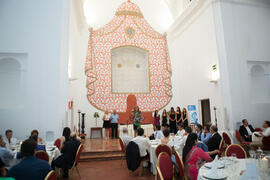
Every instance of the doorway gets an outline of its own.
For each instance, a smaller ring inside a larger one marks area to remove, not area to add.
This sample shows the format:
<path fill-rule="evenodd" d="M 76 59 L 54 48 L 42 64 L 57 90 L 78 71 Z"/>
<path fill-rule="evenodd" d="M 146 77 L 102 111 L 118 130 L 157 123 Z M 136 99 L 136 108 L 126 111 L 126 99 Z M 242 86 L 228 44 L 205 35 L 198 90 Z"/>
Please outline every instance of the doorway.
<path fill-rule="evenodd" d="M 210 126 L 211 122 L 211 118 L 210 105 L 210 100 L 208 99 L 204 99 L 202 100 L 201 101 L 201 105 L 202 121 L 202 125 L 204 126 L 209 124 Z"/>

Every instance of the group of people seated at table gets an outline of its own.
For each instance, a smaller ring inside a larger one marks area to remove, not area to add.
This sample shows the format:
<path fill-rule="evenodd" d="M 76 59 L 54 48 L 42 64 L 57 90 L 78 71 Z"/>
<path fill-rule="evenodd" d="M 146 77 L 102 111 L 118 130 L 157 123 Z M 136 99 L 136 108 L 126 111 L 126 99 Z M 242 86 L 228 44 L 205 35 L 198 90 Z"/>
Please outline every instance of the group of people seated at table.
<path fill-rule="evenodd" d="M 161 144 L 165 144 L 172 147 L 173 150 L 173 145 L 172 141 L 179 141 L 178 145 L 182 146 L 182 158 L 184 163 L 187 168 L 187 173 L 190 179 L 196 179 L 198 174 L 198 168 L 197 163 L 200 158 L 206 161 L 210 161 L 215 158 L 215 157 L 219 152 L 219 146 L 222 139 L 221 135 L 218 132 L 218 128 L 214 125 L 208 126 L 204 126 L 204 128 L 199 124 L 194 127 L 196 132 L 192 132 L 192 128 L 188 126 L 184 128 L 184 126 L 182 123 L 178 123 L 178 130 L 174 137 L 178 136 L 179 138 L 173 140 L 170 136 L 172 134 L 169 128 L 163 128 L 162 132 L 160 125 L 156 125 L 154 129 L 156 129 L 150 137 L 146 137 L 142 128 L 137 128 L 137 136 L 133 139 L 129 136 L 126 128 L 123 129 L 123 134 L 121 138 L 124 142 L 126 146 L 132 141 L 138 145 L 140 153 L 141 158 L 144 159 L 148 156 L 150 151 L 151 143 L 150 139 L 160 140 Z"/>
<path fill-rule="evenodd" d="M 58 149 L 61 151 L 61 155 L 52 161 L 51 164 L 34 156 L 36 151 L 46 151 L 45 143 L 41 144 L 43 140 L 38 136 L 39 134 L 37 130 L 32 130 L 30 137 L 22 142 L 19 142 L 15 137 L 14 139 L 12 130 L 7 130 L 4 137 L 0 135 L 0 163 L 1 167 L 0 172 L 0 177 L 8 177 L 13 178 L 17 180 L 27 180 L 32 179 L 39 180 L 43 180 L 49 172 L 53 169 L 59 168 L 63 175 L 63 178 L 67 178 L 69 169 L 72 168 L 75 158 L 78 149 L 81 143 L 79 138 L 76 134 L 71 132 L 70 128 L 66 127 L 63 131 L 63 136 L 59 139 L 61 139 L 61 147 Z M 15 158 L 20 159 L 17 163 L 10 167 L 9 163 Z M 20 146 L 20 152 L 15 152 L 16 146 Z"/>
<path fill-rule="evenodd" d="M 270 135 L 270 121 L 264 121 L 263 125 L 262 126 L 263 129 L 262 132 L 260 127 L 259 130 L 261 131 L 258 131 L 256 132 L 252 125 L 249 124 L 247 120 L 248 119 L 243 119 L 242 122 L 242 124 L 239 129 L 239 132 L 243 140 L 247 142 L 252 142 L 256 143 L 261 142 L 262 138 L 265 137 L 269 137 Z"/>

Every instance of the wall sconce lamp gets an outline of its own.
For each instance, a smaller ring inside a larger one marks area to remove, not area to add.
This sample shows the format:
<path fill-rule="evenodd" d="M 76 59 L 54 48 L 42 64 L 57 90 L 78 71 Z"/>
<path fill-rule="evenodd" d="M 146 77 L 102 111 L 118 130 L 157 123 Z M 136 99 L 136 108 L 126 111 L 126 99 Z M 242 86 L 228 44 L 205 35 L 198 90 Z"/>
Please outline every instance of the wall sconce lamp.
<path fill-rule="evenodd" d="M 215 83 L 217 83 L 219 78 L 219 73 L 217 69 L 217 65 L 215 63 L 213 66 L 212 64 L 211 73 L 211 77 L 210 82 Z"/>

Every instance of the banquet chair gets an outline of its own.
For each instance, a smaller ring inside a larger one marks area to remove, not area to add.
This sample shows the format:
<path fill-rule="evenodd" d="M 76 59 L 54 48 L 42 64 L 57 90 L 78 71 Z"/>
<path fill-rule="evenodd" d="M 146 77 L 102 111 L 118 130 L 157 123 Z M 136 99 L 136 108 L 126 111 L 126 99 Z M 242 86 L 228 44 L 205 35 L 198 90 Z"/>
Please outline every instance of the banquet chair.
<path fill-rule="evenodd" d="M 55 140 L 54 145 L 60 150 L 61 143 L 61 139 L 59 138 Z"/>
<path fill-rule="evenodd" d="M 222 133 L 222 137 L 224 140 L 226 145 L 229 145 L 227 146 L 231 145 L 231 139 L 227 133 L 225 132 Z"/>
<path fill-rule="evenodd" d="M 119 138 L 119 142 L 121 147 L 121 150 L 124 156 L 122 156 L 121 165 L 123 164 L 123 161 L 126 157 L 126 152 L 125 145 L 122 139 L 123 138 Z"/>
<path fill-rule="evenodd" d="M 262 132 L 263 130 L 260 128 L 255 128 L 254 131 L 258 132 Z"/>
<path fill-rule="evenodd" d="M 242 141 L 242 138 L 239 131 L 237 130 L 235 130 L 235 136 L 237 140 L 238 140 L 241 145 L 244 145 L 249 146 L 250 144 L 250 142 L 246 142 Z"/>
<path fill-rule="evenodd" d="M 171 158 L 172 154 L 172 150 L 168 145 L 164 144 L 159 144 L 156 149 L 155 152 L 156 157 L 158 158 L 158 157 L 161 152 L 166 152 Z"/>
<path fill-rule="evenodd" d="M 57 180 L 57 175 L 55 171 L 53 170 L 51 170 L 46 176 L 44 180 Z"/>
<path fill-rule="evenodd" d="M 161 179 L 168 180 L 172 180 L 174 179 L 174 175 L 173 164 L 170 156 L 165 152 L 161 152 L 158 157 L 157 164 L 157 168 L 159 172 L 160 169 L 160 173 Z"/>
<path fill-rule="evenodd" d="M 35 157 L 37 157 L 39 159 L 43 160 L 47 162 L 49 162 L 49 156 L 47 152 L 40 150 L 35 152 Z"/>
<path fill-rule="evenodd" d="M 177 165 L 180 175 L 181 179 L 184 180 L 188 180 L 187 176 L 185 172 L 184 165 L 182 159 L 177 151 L 175 153 L 176 166 Z"/>
<path fill-rule="evenodd" d="M 71 172 L 75 171 L 73 170 L 76 169 L 77 173 L 78 174 L 80 179 L 81 179 L 81 176 L 78 168 L 77 165 L 80 158 L 81 152 L 82 154 L 83 146 L 81 143 L 80 146 L 79 146 L 77 151 L 76 154 L 75 159 L 73 165 L 71 169 Z"/>
<path fill-rule="evenodd" d="M 270 136 L 266 137 L 263 137 L 262 142 L 263 146 L 262 149 L 265 150 L 270 151 Z"/>
<path fill-rule="evenodd" d="M 160 170 L 157 166 L 156 168 L 156 175 L 155 180 L 164 180 L 164 178 L 163 178 Z"/>
<path fill-rule="evenodd" d="M 223 156 L 224 154 L 225 145 L 225 141 L 222 137 L 222 139 L 219 146 L 219 154 L 218 152 L 219 157 Z"/>
<path fill-rule="evenodd" d="M 236 157 L 240 159 L 248 158 L 247 157 L 247 156 L 246 152 L 243 147 L 237 144 L 232 144 L 228 146 L 225 152 L 225 156 L 232 156 L 232 154 L 236 154 Z"/>

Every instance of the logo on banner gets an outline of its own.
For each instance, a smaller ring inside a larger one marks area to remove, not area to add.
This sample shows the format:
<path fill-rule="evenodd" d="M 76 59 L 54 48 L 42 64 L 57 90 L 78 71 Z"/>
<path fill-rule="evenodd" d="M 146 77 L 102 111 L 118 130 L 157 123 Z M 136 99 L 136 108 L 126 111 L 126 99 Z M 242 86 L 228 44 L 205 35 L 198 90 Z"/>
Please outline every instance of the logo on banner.
<path fill-rule="evenodd" d="M 196 109 L 196 105 L 188 105 L 187 107 L 189 115 L 190 115 L 191 119 L 191 123 L 196 125 L 198 122 L 197 114 Z"/>

